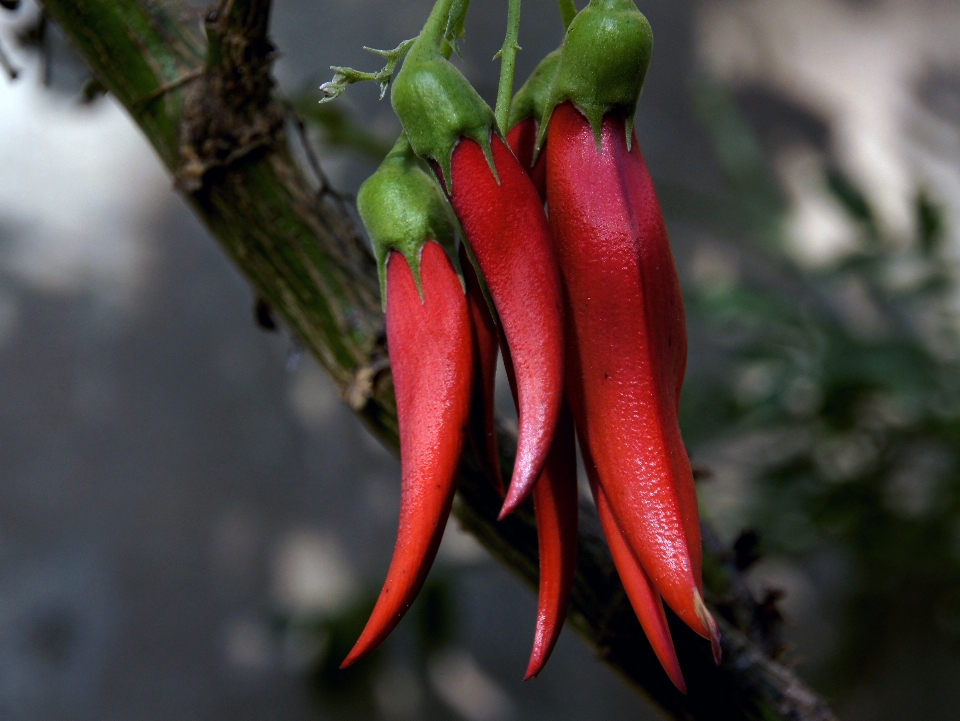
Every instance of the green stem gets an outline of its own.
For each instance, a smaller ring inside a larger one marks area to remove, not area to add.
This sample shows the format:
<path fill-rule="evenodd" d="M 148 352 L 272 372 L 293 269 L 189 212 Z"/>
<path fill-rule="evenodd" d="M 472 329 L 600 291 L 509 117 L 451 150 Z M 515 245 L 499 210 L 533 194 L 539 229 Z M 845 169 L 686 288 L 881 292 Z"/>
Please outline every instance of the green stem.
<path fill-rule="evenodd" d="M 558 3 L 565 30 L 567 29 L 578 12 L 574 0 L 558 0 Z"/>
<path fill-rule="evenodd" d="M 517 52 L 520 48 L 518 42 L 521 4 L 520 0 L 509 0 L 507 29 L 503 45 L 498 55 L 501 59 L 501 67 L 495 114 L 500 133 L 505 136 L 508 130 L 507 125 L 509 121 L 511 103 L 512 99 Z"/>
<path fill-rule="evenodd" d="M 448 27 L 451 10 L 455 0 L 437 0 L 417 39 L 416 47 L 421 47 L 427 45 L 434 48 L 440 48 L 444 42 Z"/>

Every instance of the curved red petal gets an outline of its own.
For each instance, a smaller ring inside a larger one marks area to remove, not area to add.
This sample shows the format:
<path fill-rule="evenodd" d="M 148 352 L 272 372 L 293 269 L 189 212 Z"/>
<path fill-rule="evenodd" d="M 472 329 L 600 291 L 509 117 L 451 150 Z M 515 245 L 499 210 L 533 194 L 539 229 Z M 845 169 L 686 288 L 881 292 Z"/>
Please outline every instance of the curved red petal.
<path fill-rule="evenodd" d="M 449 197 L 486 281 L 515 365 L 519 396 L 519 429 L 517 451 L 512 477 L 501 517 L 509 513 L 527 497 L 543 468 L 558 422 L 563 390 L 563 308 L 560 275 L 544 209 L 527 174 L 504 142 L 494 135 L 490 146 L 498 177 L 494 177 L 482 148 L 473 140 L 462 138 L 454 150 L 452 160 L 452 192 Z"/>
<path fill-rule="evenodd" d="M 402 485 L 400 518 L 396 546 L 384 586 L 364 631 L 340 667 L 348 666 L 374 650 L 397 625 L 419 591 L 434 560 L 450 510 L 456 486 L 455 477 L 463 447 L 471 397 L 473 349 L 467 306 L 462 286 L 444 250 L 434 242 L 427 242 L 421 253 L 422 302 L 406 259 L 394 251 L 387 262 L 387 337 L 396 396 L 401 446 Z"/>
<path fill-rule="evenodd" d="M 700 531 L 692 475 L 678 427 L 677 404 L 686 356 L 686 333 L 679 284 L 657 198 L 636 142 L 627 149 L 624 117 L 612 113 L 604 119 L 599 151 L 589 121 L 568 102 L 553 110 L 547 149 L 547 175 L 550 218 L 567 294 L 567 391 L 583 446 L 592 456 L 617 525 L 658 592 L 685 623 L 706 638 L 714 634 L 695 603 L 700 596 Z"/>

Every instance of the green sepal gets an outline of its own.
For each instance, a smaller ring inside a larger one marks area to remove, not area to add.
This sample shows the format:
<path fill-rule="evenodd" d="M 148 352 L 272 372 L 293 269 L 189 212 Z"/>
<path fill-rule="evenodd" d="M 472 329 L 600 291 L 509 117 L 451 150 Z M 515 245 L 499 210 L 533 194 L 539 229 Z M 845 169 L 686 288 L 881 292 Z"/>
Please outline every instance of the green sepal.
<path fill-rule="evenodd" d="M 453 149 L 461 138 L 470 138 L 481 146 L 493 174 L 499 181 L 492 157 L 491 139 L 496 126 L 494 113 L 459 70 L 448 61 L 442 52 L 451 12 L 451 0 L 441 0 L 435 6 L 416 42 L 407 55 L 402 68 L 394 81 L 391 93 L 391 102 L 413 149 L 420 157 L 435 161 L 440 168 L 447 191 L 452 192 L 451 166 Z"/>
<path fill-rule="evenodd" d="M 626 140 L 628 149 L 632 142 L 632 132 L 636 109 L 650 61 L 653 44 L 652 30 L 648 21 L 638 10 L 633 0 L 592 0 L 570 23 L 561 50 L 561 59 L 539 127 L 537 150 L 543 145 L 553 108 L 569 99 L 591 123 L 599 151 L 601 145 L 602 119 L 608 112 L 619 111 L 626 114 Z"/>
<path fill-rule="evenodd" d="M 444 37 L 448 44 L 450 50 L 457 53 L 457 55 L 462 57 L 458 45 L 458 39 L 465 33 L 465 19 L 470 0 L 453 0 L 452 4 L 450 8 L 444 32 Z M 444 53 L 445 57 L 449 57 L 450 53 L 444 48 Z"/>
<path fill-rule="evenodd" d="M 560 47 L 544 57 L 536 67 L 523 85 L 513 98 L 508 126 L 511 129 L 520 122 L 529 118 L 536 118 L 539 122 L 543 116 L 550 98 L 551 87 L 559 67 L 560 59 Z"/>
<path fill-rule="evenodd" d="M 534 118 L 542 124 L 545 116 L 549 120 L 548 104 L 550 100 L 552 86 L 560 64 L 561 50 L 559 47 L 543 58 L 517 93 L 513 99 L 508 127 L 512 129 L 515 125 L 529 118 Z M 531 162 L 535 163 L 540 151 L 540 138 L 538 132 L 538 142 L 535 148 Z M 554 105 L 550 105 L 549 110 L 551 112 Z"/>
<path fill-rule="evenodd" d="M 383 310 L 386 310 L 386 263 L 391 251 L 400 252 L 409 264 L 422 302 L 423 296 L 421 277 L 421 250 L 428 240 L 434 240 L 443 247 L 456 271 L 463 281 L 455 246 L 457 223 L 454 213 L 432 173 L 415 155 L 405 135 L 401 136 L 374 174 L 363 183 L 357 195 L 357 208 L 372 242 L 378 270 Z"/>

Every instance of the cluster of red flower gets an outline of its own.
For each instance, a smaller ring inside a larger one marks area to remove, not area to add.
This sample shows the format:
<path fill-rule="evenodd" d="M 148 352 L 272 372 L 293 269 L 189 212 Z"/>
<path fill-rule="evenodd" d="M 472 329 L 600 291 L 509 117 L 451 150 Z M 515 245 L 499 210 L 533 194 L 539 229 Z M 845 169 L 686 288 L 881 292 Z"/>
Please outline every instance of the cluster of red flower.
<path fill-rule="evenodd" d="M 678 427 L 678 406 L 688 346 L 680 287 L 657 197 L 633 131 L 633 118 L 653 46 L 650 26 L 631 0 L 593 0 L 569 25 L 562 47 L 546 57 L 516 97 L 506 141 L 499 136 L 493 113 L 447 57 L 452 0 L 439 0 L 394 82 L 392 101 L 405 133 L 377 172 L 362 187 L 357 203 L 375 247 L 381 275 L 401 440 L 402 502 L 397 544 L 387 579 L 370 620 L 344 666 L 369 653 L 391 632 L 415 597 L 436 554 L 455 491 L 455 473 L 468 435 L 491 480 L 503 491 L 493 424 L 493 389 L 498 349 L 502 353 L 519 415 L 518 451 L 502 512 L 506 516 L 532 493 L 537 517 L 541 571 L 538 621 L 527 679 L 542 670 L 563 625 L 576 562 L 578 493 L 574 439 L 578 438 L 596 506 L 625 590 L 664 669 L 681 691 L 684 686 L 662 602 L 719 651 L 718 629 L 703 600 L 699 519 L 692 471 Z M 463 234 L 459 253 L 453 249 L 458 221 Z"/>

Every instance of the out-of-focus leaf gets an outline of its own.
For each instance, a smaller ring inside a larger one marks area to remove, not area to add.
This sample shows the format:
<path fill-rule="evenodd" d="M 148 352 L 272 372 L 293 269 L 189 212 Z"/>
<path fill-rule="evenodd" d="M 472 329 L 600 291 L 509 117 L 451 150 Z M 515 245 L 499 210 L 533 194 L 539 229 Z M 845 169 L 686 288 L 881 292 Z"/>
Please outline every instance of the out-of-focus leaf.
<path fill-rule="evenodd" d="M 453 595 L 449 579 L 445 577 L 436 578 L 431 575 L 420 592 L 414 606 L 415 616 L 421 644 L 424 651 L 428 654 L 441 648 L 450 642 L 455 628 L 455 619 Z"/>
<path fill-rule="evenodd" d="M 861 192 L 850 180 L 842 170 L 835 166 L 830 165 L 825 171 L 826 185 L 831 194 L 843 207 L 851 217 L 868 227 L 872 235 L 876 235 L 876 229 L 874 215 L 865 197 Z"/>
<path fill-rule="evenodd" d="M 376 133 L 364 127 L 362 121 L 352 115 L 341 106 L 334 104 L 319 104 L 314 93 L 302 92 L 292 97 L 293 105 L 299 116 L 307 123 L 320 129 L 323 135 L 323 142 L 330 147 L 354 151 L 366 156 L 372 160 L 379 162 L 390 150 L 392 143 Z"/>
<path fill-rule="evenodd" d="M 916 210 L 920 247 L 925 254 L 930 255 L 939 250 L 940 243 L 944 235 L 944 221 L 942 211 L 937 205 L 933 204 L 925 193 L 921 192 L 917 195 Z"/>
<path fill-rule="evenodd" d="M 956 267 L 939 253 L 946 232 L 944 216 L 923 191 L 916 196 L 917 239 L 911 246 L 885 237 L 866 195 L 836 166 L 823 165 L 824 188 L 853 223 L 863 228 L 864 247 L 816 270 L 798 265 L 779 242 L 787 207 L 771 194 L 759 145 L 739 115 L 729 90 L 706 83 L 697 88 L 698 109 L 736 196 L 720 212 L 703 215 L 713 238 L 723 238 L 744 257 L 735 284 L 686 292 L 689 315 L 707 328 L 719 362 L 691 373 L 683 399 L 683 435 L 692 448 L 737 449 L 748 443 L 753 450 L 740 463 L 750 494 L 743 522 L 763 533 L 765 553 L 811 568 L 823 555 L 842 559 L 847 569 L 837 590 L 844 602 L 838 644 L 818 679 L 826 691 L 840 695 L 868 677 L 907 633 L 960 651 L 960 344 L 960 320 L 955 299 Z M 672 187 L 670 208 L 724 206 L 724 200 Z"/>
<path fill-rule="evenodd" d="M 735 191 L 735 199 L 758 233 L 765 241 L 779 244 L 785 205 L 755 135 L 741 118 L 730 90 L 721 84 L 701 77 L 694 85 L 693 101 L 697 115 L 712 140 L 716 154 Z"/>

